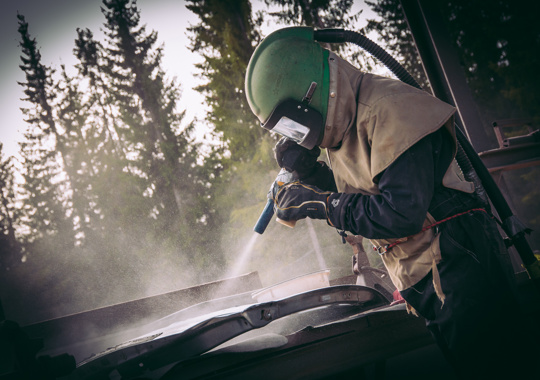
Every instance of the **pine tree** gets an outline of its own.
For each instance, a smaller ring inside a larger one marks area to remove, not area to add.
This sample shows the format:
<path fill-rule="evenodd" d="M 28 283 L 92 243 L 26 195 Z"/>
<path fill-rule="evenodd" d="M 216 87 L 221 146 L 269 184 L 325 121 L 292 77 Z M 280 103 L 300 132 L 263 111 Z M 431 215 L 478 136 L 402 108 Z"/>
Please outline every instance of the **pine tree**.
<path fill-rule="evenodd" d="M 120 126 L 117 113 L 115 112 L 113 94 L 109 91 L 103 67 L 107 64 L 104 54 L 105 54 L 102 44 L 94 39 L 92 31 L 78 28 L 75 43 L 74 55 L 78 58 L 79 62 L 76 66 L 81 77 L 88 78 L 88 91 L 91 95 L 88 101 L 88 107 L 93 116 L 91 122 L 93 125 L 93 130 L 88 132 L 87 136 L 96 140 L 89 145 L 94 146 L 93 155 L 95 156 L 102 155 L 111 157 L 121 163 L 121 167 L 125 165 L 127 152 L 124 142 L 119 137 L 121 133 L 117 130 Z"/>
<path fill-rule="evenodd" d="M 258 29 L 262 19 L 252 19 L 250 2 L 246 0 L 227 2 L 216 0 L 189 0 L 185 7 L 200 17 L 200 23 L 188 29 L 193 34 L 191 50 L 202 55 L 204 62 L 195 66 L 201 70 L 201 77 L 206 79 L 206 83 L 196 89 L 206 96 L 206 102 L 210 109 L 207 120 L 222 137 L 226 149 L 234 161 L 251 161 L 259 149 L 260 141 L 267 136 L 260 127 L 258 122 L 251 112 L 244 93 L 244 79 L 246 68 L 254 48 L 261 38 Z"/>
<path fill-rule="evenodd" d="M 266 5 L 279 5 L 284 10 L 276 12 L 270 12 L 269 14 L 277 18 L 283 24 L 311 26 L 318 29 L 329 28 L 346 28 L 350 26 L 357 20 L 359 15 L 354 15 L 349 18 L 347 16 L 353 4 L 353 0 L 321 0 L 317 1 L 295 0 L 265 0 Z"/>
<path fill-rule="evenodd" d="M 68 200 L 66 193 L 70 191 L 70 185 L 63 170 L 62 154 L 56 149 L 63 144 L 55 121 L 51 104 L 54 98 L 53 91 L 53 83 L 51 77 L 53 70 L 41 63 L 41 55 L 37 47 L 36 40 L 30 37 L 28 30 L 28 25 L 23 15 L 18 15 L 22 54 L 20 67 L 26 73 L 26 82 L 19 84 L 25 88 L 24 92 L 26 96 L 25 100 L 31 104 L 31 108 L 22 109 L 29 127 L 25 134 L 25 140 L 21 144 L 21 153 L 24 159 L 24 184 L 25 196 L 24 200 L 25 222 L 29 230 L 29 241 L 44 237 L 49 239 L 60 232 L 64 235 L 63 244 L 69 247 L 74 241 L 73 224 L 69 217 Z"/>
<path fill-rule="evenodd" d="M 70 77 L 67 73 L 64 65 L 61 65 L 61 77 L 55 85 L 54 90 L 56 97 L 55 111 L 57 116 L 58 123 L 62 128 L 62 135 L 58 137 L 62 143 L 59 148 L 65 170 L 68 174 L 69 183 L 71 191 L 69 207 L 74 210 L 74 226 L 79 244 L 84 244 L 94 225 L 96 216 L 95 199 L 92 195 L 92 184 L 96 170 L 93 157 L 94 150 L 90 143 L 90 138 L 92 130 L 91 114 L 84 93 L 80 88 L 79 79 Z"/>
<path fill-rule="evenodd" d="M 161 67 L 162 47 L 157 46 L 157 32 L 147 32 L 145 25 L 140 25 L 140 13 L 134 1 L 124 0 L 104 0 L 102 10 L 106 20 L 106 33 L 109 44 L 105 48 L 105 64 L 102 69 L 119 115 L 116 129 L 130 156 L 129 165 L 133 174 L 144 180 L 145 186 L 140 194 L 142 207 L 147 207 L 139 216 L 152 224 L 156 241 L 175 249 L 181 249 L 196 257 L 198 252 L 204 252 L 207 242 L 204 231 L 208 226 L 210 214 L 208 179 L 199 161 L 199 144 L 194 141 L 193 122 L 182 128 L 185 111 L 179 112 L 180 88 L 174 80 L 168 80 Z"/>
<path fill-rule="evenodd" d="M 16 196 L 14 178 L 14 170 L 11 156 L 5 160 L 2 151 L 3 146 L 0 142 L 0 271 L 8 270 L 21 260 L 22 247 L 16 236 L 16 226 L 20 219 L 19 210 L 16 206 Z"/>
<path fill-rule="evenodd" d="M 92 247 L 99 251 L 116 244 L 115 237 L 120 235 L 125 229 L 124 225 L 134 218 L 126 214 L 125 210 L 130 208 L 137 212 L 142 211 L 128 202 L 140 205 L 144 204 L 143 192 L 146 186 L 143 179 L 136 175 L 128 160 L 129 152 L 127 144 L 119 130 L 123 127 L 115 102 L 114 95 L 108 88 L 108 80 L 104 67 L 107 63 L 105 52 L 101 42 L 94 40 L 92 31 L 78 28 L 74 54 L 80 62 L 76 65 L 80 80 L 86 88 L 86 99 L 84 103 L 84 109 L 87 116 L 83 128 L 79 134 L 81 149 L 85 149 L 87 161 L 82 169 L 86 183 L 86 199 L 88 204 L 91 228 L 88 232 L 92 234 Z"/>

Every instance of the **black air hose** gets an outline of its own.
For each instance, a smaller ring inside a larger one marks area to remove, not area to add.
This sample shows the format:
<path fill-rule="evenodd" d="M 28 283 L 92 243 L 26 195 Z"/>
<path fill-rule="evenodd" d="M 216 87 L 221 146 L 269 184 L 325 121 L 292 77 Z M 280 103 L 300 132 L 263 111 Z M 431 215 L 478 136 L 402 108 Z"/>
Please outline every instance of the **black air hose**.
<path fill-rule="evenodd" d="M 381 47 L 377 44 L 365 36 L 359 33 L 351 31 L 347 31 L 342 29 L 323 29 L 323 30 L 314 30 L 314 38 L 316 41 L 328 43 L 339 43 L 350 42 L 359 46 L 381 61 L 398 79 L 414 87 L 421 89 L 420 85 L 416 81 L 402 65 L 398 62 Z"/>
<path fill-rule="evenodd" d="M 478 194 L 484 202 L 488 203 L 487 196 L 490 199 L 503 223 L 503 228 L 508 237 L 510 237 L 524 264 L 529 269 L 529 274 L 534 278 L 538 278 L 538 262 L 525 238 L 527 230 L 513 214 L 506 200 L 482 161 L 459 126 L 455 125 L 458 147 L 456 159 L 466 178 L 474 183 Z M 314 39 L 319 42 L 330 43 L 339 43 L 350 42 L 359 46 L 371 54 L 387 67 L 399 80 L 416 88 L 422 89 L 416 80 L 409 74 L 405 68 L 377 44 L 365 36 L 356 32 L 339 29 L 314 30 Z"/>

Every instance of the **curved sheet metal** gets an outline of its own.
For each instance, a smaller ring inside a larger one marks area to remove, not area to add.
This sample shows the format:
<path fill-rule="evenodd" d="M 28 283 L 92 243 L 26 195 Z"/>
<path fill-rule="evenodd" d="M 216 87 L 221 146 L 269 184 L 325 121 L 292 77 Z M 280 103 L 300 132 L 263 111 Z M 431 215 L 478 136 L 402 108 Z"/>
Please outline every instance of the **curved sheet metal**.
<path fill-rule="evenodd" d="M 326 307 L 338 304 L 358 307 L 363 311 L 386 305 L 388 301 L 383 295 L 374 289 L 357 285 L 344 285 L 318 289 L 274 301 L 237 307 L 186 321 L 180 321 L 162 329 L 105 351 L 79 364 L 77 369 L 70 378 L 77 379 L 93 379 L 106 377 L 114 371 L 127 377 L 154 370 L 201 354 L 229 340 L 246 332 L 263 327 L 274 321 L 287 316 L 312 309 Z"/>

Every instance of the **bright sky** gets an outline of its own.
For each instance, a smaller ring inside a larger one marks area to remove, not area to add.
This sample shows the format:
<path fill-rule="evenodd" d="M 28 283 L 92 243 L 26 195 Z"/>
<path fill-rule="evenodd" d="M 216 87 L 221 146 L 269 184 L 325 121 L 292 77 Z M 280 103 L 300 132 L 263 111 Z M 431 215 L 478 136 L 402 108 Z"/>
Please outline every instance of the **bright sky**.
<path fill-rule="evenodd" d="M 24 74 L 19 68 L 20 60 L 19 36 L 17 30 L 17 12 L 24 15 L 28 23 L 31 36 L 37 39 L 43 63 L 57 69 L 64 63 L 69 71 L 74 72 L 73 66 L 76 62 L 72 52 L 77 28 L 88 28 L 93 31 L 95 39 L 101 39 L 100 29 L 105 21 L 100 9 L 102 0 L 2 0 L 0 12 L 0 142 L 4 144 L 4 155 L 18 157 L 19 143 L 26 128 L 20 108 L 29 105 L 19 100 L 24 97 L 22 88 L 16 81 L 25 81 Z M 193 65 L 201 60 L 198 55 L 191 53 L 187 47 L 189 43 L 186 27 L 197 24 L 199 20 L 193 13 L 185 8 L 185 2 L 181 0 L 138 0 L 137 5 L 141 12 L 141 23 L 147 25 L 147 31 L 156 30 L 158 34 L 158 44 L 164 43 L 163 67 L 171 77 L 176 76 L 183 89 L 180 107 L 186 110 L 186 123 L 196 117 L 200 119 L 204 117 L 204 98 L 197 92 L 192 89 L 201 83 L 195 76 L 197 70 Z M 367 8 L 363 1 L 356 1 L 352 11 L 358 12 L 362 8 Z M 264 6 L 263 0 L 253 0 L 253 7 L 261 10 Z M 280 27 L 276 26 L 265 26 L 264 30 L 266 34 Z"/>
<path fill-rule="evenodd" d="M 25 80 L 23 71 L 19 69 L 20 60 L 19 35 L 17 31 L 17 12 L 23 14 L 29 24 L 29 31 L 32 37 L 36 38 L 42 55 L 42 63 L 57 69 L 64 63 L 69 71 L 74 72 L 73 66 L 76 62 L 72 52 L 76 35 L 76 27 L 92 29 L 95 39 L 101 39 L 102 35 L 100 31 L 105 20 L 100 10 L 101 0 L 3 0 L 0 12 L 0 74 L 0 140 L 4 145 L 5 156 L 16 155 L 19 149 L 17 142 L 22 141 L 22 133 L 27 129 L 20 108 L 29 105 L 19 100 L 24 97 L 21 85 L 16 82 Z M 188 41 L 186 29 L 190 24 L 196 24 L 199 20 L 194 14 L 185 8 L 183 0 L 138 0 L 142 24 L 147 24 L 147 29 L 158 31 L 159 43 L 165 43 L 163 63 L 166 70 L 171 76 L 175 76 L 182 85 L 183 93 L 181 100 L 181 108 L 187 111 L 187 120 L 191 120 L 196 116 L 200 118 L 204 116 L 203 97 L 191 88 L 197 86 L 197 80 L 194 76 L 196 70 L 193 65 L 199 58 L 187 49 Z"/>

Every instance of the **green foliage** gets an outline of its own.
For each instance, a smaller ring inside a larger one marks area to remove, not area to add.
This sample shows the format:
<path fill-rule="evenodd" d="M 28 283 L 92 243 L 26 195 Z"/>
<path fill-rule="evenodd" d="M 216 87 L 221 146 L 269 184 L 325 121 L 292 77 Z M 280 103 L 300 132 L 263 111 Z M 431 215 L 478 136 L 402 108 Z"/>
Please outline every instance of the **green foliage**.
<path fill-rule="evenodd" d="M 540 77 L 536 72 L 540 59 L 538 52 L 540 48 L 540 27 L 537 21 L 537 17 L 540 7 L 538 3 L 516 1 L 512 2 L 498 0 L 488 3 L 473 1 L 456 0 L 442 4 L 450 34 L 458 47 L 471 85 L 479 94 L 480 98 L 490 98 L 497 94 L 501 94 L 521 110 L 530 116 L 539 117 L 538 105 L 540 101 Z"/>
<path fill-rule="evenodd" d="M 358 18 L 359 14 L 348 18 L 347 15 L 353 4 L 353 0 L 321 0 L 308 2 L 301 0 L 265 0 L 266 5 L 277 5 L 281 7 L 282 11 L 268 13 L 277 19 L 278 23 L 286 24 L 311 26 L 318 29 L 327 28 L 349 28 Z"/>
<path fill-rule="evenodd" d="M 215 131 L 222 135 L 224 144 L 232 160 L 250 160 L 257 148 L 263 132 L 249 108 L 244 93 L 244 77 L 249 58 L 261 36 L 257 28 L 260 24 L 260 20 L 251 20 L 251 4 L 246 0 L 227 2 L 216 0 L 188 0 L 186 8 L 198 15 L 201 21 L 198 25 L 188 28 L 193 34 L 191 50 L 200 53 L 203 57 L 203 63 L 196 65 L 201 71 L 201 76 L 208 81 L 196 89 L 206 96 L 206 101 L 210 109 L 206 120 L 212 124 Z"/>
<path fill-rule="evenodd" d="M 216 236 L 221 222 L 219 208 L 215 206 L 214 182 L 218 183 L 223 168 L 221 150 L 204 150 L 194 139 L 194 123 L 184 124 L 184 112 L 179 110 L 180 86 L 174 81 L 169 81 L 161 67 L 162 49 L 157 44 L 157 32 L 146 32 L 146 27 L 139 25 L 139 11 L 133 0 L 104 0 L 102 10 L 105 20 L 105 41 L 96 41 L 91 30 L 78 29 L 74 52 L 79 61 L 76 75 L 71 76 L 63 65 L 58 73 L 42 64 L 36 41 L 30 36 L 24 16 L 18 16 L 22 53 L 22 69 L 26 75 L 24 87 L 29 107 L 24 110 L 28 127 L 20 149 L 23 157 L 23 193 L 18 199 L 12 197 L 10 166 L 1 162 L 2 198 L 1 243 L 2 255 L 23 256 L 25 262 L 6 277 L 2 289 L 17 289 L 9 295 L 2 294 L 14 303 L 20 297 L 37 308 L 31 317 L 43 319 L 74 312 L 83 305 L 68 302 L 84 292 L 87 307 L 96 307 L 179 288 L 215 278 L 214 267 L 219 268 L 223 261 Z M 52 293 L 46 304 L 35 298 L 37 288 L 48 288 Z M 15 232 L 19 238 L 20 250 L 11 243 Z"/>
<path fill-rule="evenodd" d="M 109 78 L 109 89 L 114 95 L 116 100 L 115 104 L 121 116 L 121 120 L 125 127 L 118 129 L 120 139 L 127 143 L 127 148 L 137 158 L 129 162 L 134 168 L 133 173 L 145 181 L 145 190 L 139 195 L 143 197 L 137 204 L 148 204 L 148 209 L 143 215 L 156 214 L 156 224 L 162 224 L 158 229 L 160 238 L 176 236 L 173 243 L 191 246 L 185 242 L 193 239 L 192 229 L 197 226 L 197 219 L 203 216 L 197 214 L 192 206 L 195 202 L 195 194 L 204 195 L 205 189 L 199 177 L 197 161 L 198 146 L 194 142 L 192 136 L 192 125 L 182 130 L 180 126 L 184 114 L 176 111 L 180 88 L 173 82 L 168 83 L 164 81 L 165 74 L 160 68 L 162 55 L 161 48 L 156 48 L 157 35 L 155 32 L 147 33 L 145 26 L 139 26 L 139 12 L 133 3 L 126 1 L 104 1 L 104 12 L 110 45 L 106 50 L 104 72 Z"/>
<path fill-rule="evenodd" d="M 25 135 L 26 141 L 21 144 L 21 151 L 24 161 L 24 223 L 29 232 L 25 237 L 29 241 L 33 241 L 39 238 L 49 240 L 61 233 L 62 241 L 73 241 L 74 237 L 72 222 L 69 217 L 66 205 L 67 199 L 63 195 L 64 191 L 69 189 L 69 184 L 61 174 L 63 169 L 61 164 L 63 148 L 53 113 L 52 104 L 55 98 L 51 76 L 52 70 L 41 63 L 41 55 L 37 47 L 36 41 L 30 37 L 28 30 L 28 24 L 22 15 L 18 15 L 22 54 L 20 67 L 26 76 L 26 82 L 20 83 L 24 88 L 26 99 L 30 104 L 30 108 L 23 109 L 29 128 Z"/>

